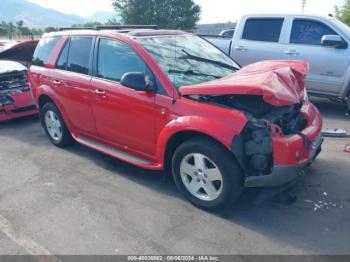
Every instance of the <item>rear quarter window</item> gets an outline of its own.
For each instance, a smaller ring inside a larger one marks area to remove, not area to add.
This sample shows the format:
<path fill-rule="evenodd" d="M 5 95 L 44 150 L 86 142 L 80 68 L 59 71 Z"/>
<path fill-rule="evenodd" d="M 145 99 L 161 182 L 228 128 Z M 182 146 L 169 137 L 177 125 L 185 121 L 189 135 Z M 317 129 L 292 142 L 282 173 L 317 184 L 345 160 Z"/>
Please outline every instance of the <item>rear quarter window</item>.
<path fill-rule="evenodd" d="M 242 39 L 248 40 L 268 42 L 279 42 L 280 35 L 282 27 L 284 20 L 283 18 L 249 18 L 251 19 L 247 19 L 245 25 L 242 37 Z"/>
<path fill-rule="evenodd" d="M 59 36 L 55 37 L 46 37 L 41 39 L 38 44 L 33 55 L 32 64 L 35 65 L 40 66 L 44 66 L 47 64 L 51 54 L 56 45 L 59 40 Z"/>

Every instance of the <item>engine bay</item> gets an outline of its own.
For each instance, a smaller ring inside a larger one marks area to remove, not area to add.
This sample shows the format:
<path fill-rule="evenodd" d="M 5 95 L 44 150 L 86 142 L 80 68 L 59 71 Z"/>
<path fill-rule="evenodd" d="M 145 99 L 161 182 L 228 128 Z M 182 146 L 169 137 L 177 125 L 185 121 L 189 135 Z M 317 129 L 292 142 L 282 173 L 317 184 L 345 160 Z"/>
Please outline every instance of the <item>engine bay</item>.
<path fill-rule="evenodd" d="M 272 135 L 272 127 L 278 127 L 285 136 L 297 134 L 303 130 L 307 125 L 307 121 L 301 111 L 302 103 L 292 105 L 283 107 L 277 107 L 266 103 L 261 96 L 251 95 L 230 95 L 208 96 L 200 96 L 196 95 L 189 98 L 205 103 L 208 103 L 238 110 L 244 112 L 249 121 L 247 125 L 239 137 L 236 137 L 233 143 L 234 152 L 238 160 L 248 176 L 253 175 L 265 175 L 272 172 L 273 162 Z"/>

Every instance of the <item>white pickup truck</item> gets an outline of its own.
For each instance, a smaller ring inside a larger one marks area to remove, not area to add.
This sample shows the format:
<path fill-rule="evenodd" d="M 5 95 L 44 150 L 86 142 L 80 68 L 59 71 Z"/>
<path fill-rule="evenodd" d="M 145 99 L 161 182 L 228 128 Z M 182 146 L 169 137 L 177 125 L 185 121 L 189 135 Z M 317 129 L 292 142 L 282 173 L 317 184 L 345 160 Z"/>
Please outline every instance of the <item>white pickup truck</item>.
<path fill-rule="evenodd" d="M 239 64 L 243 66 L 252 63 L 263 60 L 280 59 L 296 59 L 307 60 L 310 66 L 310 72 L 306 80 L 306 86 L 310 95 L 323 96 L 344 102 L 350 111 L 350 27 L 332 17 L 328 17 L 299 15 L 246 15 L 240 21 L 236 28 L 233 39 L 218 37 L 204 37 L 210 42 L 215 45 L 229 55 Z"/>

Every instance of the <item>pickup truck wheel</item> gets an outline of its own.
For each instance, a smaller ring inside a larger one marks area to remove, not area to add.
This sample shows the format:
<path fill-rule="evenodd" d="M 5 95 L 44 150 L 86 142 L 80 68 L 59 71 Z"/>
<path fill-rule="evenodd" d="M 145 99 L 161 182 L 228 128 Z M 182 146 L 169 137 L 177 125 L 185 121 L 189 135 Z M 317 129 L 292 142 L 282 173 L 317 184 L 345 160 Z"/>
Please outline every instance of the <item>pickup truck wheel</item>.
<path fill-rule="evenodd" d="M 57 107 L 52 103 L 47 103 L 41 108 L 40 113 L 40 117 L 41 123 L 44 128 L 47 135 L 52 143 L 56 146 L 61 147 L 65 147 L 71 144 L 73 140 L 69 131 L 67 128 L 65 123 Z"/>
<path fill-rule="evenodd" d="M 189 201 L 200 208 L 209 209 L 221 209 L 229 206 L 239 197 L 243 189 L 243 177 L 241 169 L 237 164 L 232 154 L 222 146 L 208 139 L 199 138 L 195 138 L 184 143 L 177 148 L 172 159 L 172 170 L 175 182 L 178 188 Z"/>

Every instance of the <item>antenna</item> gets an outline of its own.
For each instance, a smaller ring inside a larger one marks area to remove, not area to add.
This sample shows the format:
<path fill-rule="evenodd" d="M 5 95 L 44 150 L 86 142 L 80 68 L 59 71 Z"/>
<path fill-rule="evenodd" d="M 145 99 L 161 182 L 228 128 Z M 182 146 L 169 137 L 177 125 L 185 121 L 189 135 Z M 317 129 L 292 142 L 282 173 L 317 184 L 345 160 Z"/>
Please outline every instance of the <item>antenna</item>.
<path fill-rule="evenodd" d="M 305 8 L 306 6 L 306 0 L 301 0 L 302 4 L 301 2 L 302 12 L 303 15 L 304 13 Z"/>

